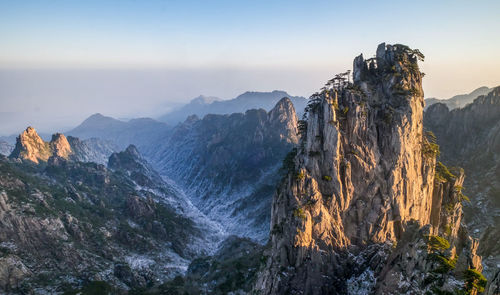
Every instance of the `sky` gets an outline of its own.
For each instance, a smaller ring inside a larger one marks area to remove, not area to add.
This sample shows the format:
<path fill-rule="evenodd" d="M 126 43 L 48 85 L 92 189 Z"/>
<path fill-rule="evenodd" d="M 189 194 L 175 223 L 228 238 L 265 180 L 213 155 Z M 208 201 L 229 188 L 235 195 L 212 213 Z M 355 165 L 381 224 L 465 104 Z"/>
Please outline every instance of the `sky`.
<path fill-rule="evenodd" d="M 47 132 L 61 131 L 76 125 L 91 114 L 98 112 L 120 118 L 157 116 L 201 94 L 230 99 L 247 90 L 258 91 L 284 90 L 293 95 L 309 96 L 335 74 L 351 68 L 353 58 L 361 53 L 372 57 L 379 42 L 402 43 L 421 50 L 427 56 L 423 64 L 425 96 L 443 98 L 470 92 L 479 86 L 500 86 L 500 1 L 437 1 L 271 1 L 147 1 L 131 0 L 109 1 L 40 0 L 10 1 L 0 0 L 0 135 L 16 133 L 29 124 Z"/>

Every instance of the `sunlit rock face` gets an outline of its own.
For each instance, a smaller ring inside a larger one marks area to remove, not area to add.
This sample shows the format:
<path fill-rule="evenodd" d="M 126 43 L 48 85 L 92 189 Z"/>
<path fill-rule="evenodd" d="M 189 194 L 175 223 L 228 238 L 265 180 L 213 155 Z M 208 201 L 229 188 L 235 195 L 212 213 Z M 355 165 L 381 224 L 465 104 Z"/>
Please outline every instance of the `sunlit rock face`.
<path fill-rule="evenodd" d="M 54 156 L 60 157 L 66 159 L 68 159 L 72 152 L 70 145 L 67 139 L 64 135 L 60 133 L 55 133 L 52 137 L 50 144 L 50 146 L 52 150 Z"/>
<path fill-rule="evenodd" d="M 37 163 L 40 161 L 47 161 L 52 154 L 51 148 L 49 144 L 43 141 L 43 139 L 39 136 L 34 128 L 30 126 L 18 136 L 16 140 L 16 144 L 14 149 L 10 156 L 12 158 L 18 158 L 31 161 Z"/>
<path fill-rule="evenodd" d="M 436 147 L 423 131 L 423 100 L 422 77 L 416 61 L 424 55 L 403 45 L 390 45 L 380 44 L 375 58 L 366 60 L 360 55 L 354 60 L 353 83 L 344 75 L 332 80 L 322 92 L 313 95 L 307 108 L 307 119 L 298 123 L 301 136 L 300 145 L 285 161 L 288 173 L 273 199 L 270 237 L 272 246 L 266 266 L 259 276 L 255 288 L 260 294 L 374 294 L 423 294 L 432 288 L 452 289 L 461 287 L 453 281 L 439 281 L 426 275 L 440 265 L 432 257 L 438 252 L 451 260 L 457 261 L 453 271 L 462 273 L 470 268 L 481 270 L 480 258 L 475 253 L 477 242 L 469 238 L 465 229 L 461 226 L 462 208 L 459 188 L 464 180 L 463 171 L 450 171 L 444 166 L 436 170 Z M 431 247 L 433 239 L 451 244 L 439 250 Z"/>
<path fill-rule="evenodd" d="M 106 164 L 110 155 L 120 148 L 108 141 L 96 138 L 82 140 L 71 136 L 67 138 L 64 134 L 58 133 L 53 134 L 50 142 L 45 142 L 37 133 L 33 127 L 29 127 L 17 137 L 15 148 L 10 154 L 10 158 L 36 163 L 47 162 L 52 157 L 63 158 L 61 159 L 85 162 L 93 162 L 101 164 Z"/>

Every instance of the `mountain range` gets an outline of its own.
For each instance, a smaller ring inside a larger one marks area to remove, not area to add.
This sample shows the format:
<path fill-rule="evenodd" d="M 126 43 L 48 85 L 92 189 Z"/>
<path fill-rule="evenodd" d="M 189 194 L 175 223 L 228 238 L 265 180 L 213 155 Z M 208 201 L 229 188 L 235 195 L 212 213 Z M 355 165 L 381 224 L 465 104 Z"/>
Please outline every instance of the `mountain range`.
<path fill-rule="evenodd" d="M 500 147 L 500 87 L 496 87 L 488 94 L 477 97 L 474 101 L 463 108 L 450 110 L 445 104 L 439 103 L 430 106 L 425 113 L 424 125 L 435 134 L 441 151 L 441 158 L 451 165 L 463 167 L 469 175 L 464 181 L 464 192 L 470 196 L 470 202 L 465 202 L 464 211 L 466 212 L 465 219 L 472 230 L 473 235 L 480 239 L 479 254 L 486 258 L 484 262 L 486 270 L 490 275 L 500 268 L 500 245 L 497 238 L 500 234 L 500 184 L 498 180 L 500 175 L 500 161 L 498 154 Z"/>
<path fill-rule="evenodd" d="M 442 103 L 446 105 L 450 110 L 458 108 L 463 108 L 468 104 L 473 102 L 478 96 L 485 95 L 492 91 L 494 89 L 483 86 L 478 88 L 474 90 L 469 94 L 465 94 L 457 95 L 447 99 L 429 98 L 425 99 L 426 109 L 430 106 L 437 103 Z"/>
<path fill-rule="evenodd" d="M 400 44 L 378 46 L 374 58 L 366 59 L 361 55 L 354 59 L 352 76 L 338 75 L 308 100 L 279 91 L 266 93 L 247 92 L 231 100 L 200 96 L 187 105 L 157 120 L 147 118 L 122 121 L 96 113 L 70 131 L 43 138 L 30 126 L 16 138 L 15 144 L 10 140 L 0 145 L 8 157 L 0 156 L 0 292 L 10 294 L 406 294 L 497 294 L 500 290 L 499 252 L 497 238 L 499 233 L 498 134 L 500 119 L 500 88 L 489 89 L 481 88 L 466 96 L 457 96 L 442 103 L 424 100 L 419 62 L 425 58 L 420 51 Z"/>
<path fill-rule="evenodd" d="M 271 92 L 246 92 L 232 99 L 227 100 L 223 100 L 216 97 L 212 97 L 200 96 L 192 100 L 187 104 L 179 109 L 175 109 L 159 118 L 159 120 L 172 124 L 184 121 L 189 115 L 195 115 L 201 118 L 208 114 L 222 114 L 243 113 L 247 110 L 252 109 L 257 109 L 261 108 L 269 112 L 279 100 L 284 97 L 288 97 L 292 102 L 300 117 L 307 102 L 306 98 L 298 96 L 292 96 L 284 91 L 275 90 Z"/>

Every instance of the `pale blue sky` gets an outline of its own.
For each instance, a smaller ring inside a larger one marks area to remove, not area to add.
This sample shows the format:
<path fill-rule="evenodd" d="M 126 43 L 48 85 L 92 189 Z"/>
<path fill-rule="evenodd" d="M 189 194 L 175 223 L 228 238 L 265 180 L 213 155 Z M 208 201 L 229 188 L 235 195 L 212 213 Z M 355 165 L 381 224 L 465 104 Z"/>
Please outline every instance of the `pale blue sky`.
<path fill-rule="evenodd" d="M 308 96 L 336 73 L 351 67 L 353 58 L 360 53 L 371 56 L 380 42 L 403 43 L 421 50 L 426 55 L 424 88 L 427 96 L 448 97 L 455 94 L 469 92 L 482 85 L 493 86 L 500 84 L 500 1 L 296 1 L 141 1 L 137 0 L 97 1 L 48 0 L 44 1 L 0 1 L 0 82 L 6 89 L 0 90 L 0 111 L 17 113 L 16 103 L 36 101 L 40 104 L 72 106 L 86 97 L 87 101 L 76 116 L 67 111 L 69 116 L 75 120 L 97 111 L 116 116 L 157 115 L 170 102 L 183 102 L 199 94 L 231 98 L 243 91 L 283 89 L 295 95 Z M 121 89 L 125 82 L 130 89 L 125 96 L 127 103 L 117 108 L 115 103 L 124 99 Z M 61 70 L 69 70 L 73 75 L 65 75 L 65 87 L 58 86 Z M 101 84 L 108 80 L 112 84 L 103 93 Z M 73 96 L 73 83 L 79 92 Z M 75 122 L 65 121 L 68 126 Z"/>

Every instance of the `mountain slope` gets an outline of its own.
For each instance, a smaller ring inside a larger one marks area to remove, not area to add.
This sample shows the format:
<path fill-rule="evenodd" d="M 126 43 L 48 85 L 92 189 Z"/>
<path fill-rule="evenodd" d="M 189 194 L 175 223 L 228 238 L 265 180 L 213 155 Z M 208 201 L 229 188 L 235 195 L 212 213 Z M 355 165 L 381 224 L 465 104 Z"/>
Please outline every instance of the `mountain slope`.
<path fill-rule="evenodd" d="M 256 110 L 248 110 L 245 114 L 237 113 L 229 115 L 208 115 L 201 119 L 191 117 L 174 129 L 169 141 L 159 146 L 157 153 L 149 156 L 156 169 L 184 187 L 197 207 L 210 217 L 224 224 L 229 233 L 255 238 L 261 241 L 266 239 L 269 229 L 269 212 L 271 197 L 278 179 L 280 178 L 278 171 L 283 157 L 297 142 L 296 126 L 297 118 L 291 100 L 283 97 L 269 113 L 262 109 Z"/>
<path fill-rule="evenodd" d="M 477 276 L 473 279 L 484 288 L 484 282 L 477 272 L 481 270 L 481 259 L 475 253 L 478 243 L 468 237 L 466 228 L 461 225 L 462 207 L 459 187 L 463 180 L 463 172 L 459 170 L 451 172 L 435 159 L 436 149 L 423 135 L 423 93 L 417 59 L 422 57 L 420 52 L 401 45 L 381 45 L 377 49 L 376 58 L 365 60 L 359 55 L 354 61 L 353 84 L 341 80 L 320 93 L 313 95 L 308 106 L 307 120 L 300 123 L 302 135 L 299 148 L 287 157 L 288 174 L 279 187 L 273 200 L 272 213 L 271 249 L 266 253 L 268 259 L 255 285 L 255 291 L 260 294 L 441 294 L 463 288 L 473 291 L 475 285 L 459 283 L 465 276 Z"/>
<path fill-rule="evenodd" d="M 461 109 L 449 110 L 445 104 L 434 104 L 425 111 L 424 122 L 426 128 L 434 132 L 441 147 L 441 157 L 450 164 L 463 166 L 470 175 L 464 182 L 465 194 L 470 195 L 470 202 L 465 205 L 467 223 L 475 236 L 481 238 L 479 253 L 483 255 L 487 273 L 491 276 L 500 264 L 500 245 L 497 238 L 500 234 L 500 158 L 499 154 L 500 146 L 500 87 L 496 87 L 486 95 L 479 96 L 474 102 Z"/>
<path fill-rule="evenodd" d="M 14 148 L 14 146 L 7 142 L 2 140 L 0 140 L 0 155 L 2 155 L 6 156 L 10 155 Z"/>
<path fill-rule="evenodd" d="M 111 155 L 109 168 L 99 164 L 77 162 L 53 156 L 45 163 L 37 164 L 31 161 L 13 161 L 0 157 L 0 287 L 1 292 L 14 293 L 47 292 L 51 294 L 63 291 L 76 290 L 98 281 L 105 281 L 114 288 L 124 290 L 158 283 L 185 272 L 191 259 L 198 255 L 211 254 L 222 237 L 220 229 L 202 214 L 174 187 L 163 181 L 132 145 L 125 151 Z"/>
<path fill-rule="evenodd" d="M 170 112 L 160 117 L 159 120 L 173 124 L 184 121 L 189 115 L 195 115 L 201 118 L 209 114 L 222 114 L 243 113 L 248 110 L 253 109 L 265 109 L 266 111 L 270 111 L 278 101 L 284 97 L 290 98 L 297 112 L 301 115 L 306 104 L 307 100 L 302 97 L 297 97 L 291 96 L 284 91 L 275 90 L 271 92 L 246 92 L 233 99 L 227 100 L 221 100 L 217 98 L 200 96 L 200 97 L 194 99 L 188 104 L 179 109 Z"/>
<path fill-rule="evenodd" d="M 127 122 L 122 121 L 109 117 L 104 116 L 100 114 L 94 114 L 85 120 L 77 127 L 65 133 L 67 134 L 82 139 L 98 138 L 108 141 L 117 146 L 121 149 L 125 149 L 129 144 L 134 144 L 143 152 L 147 151 L 147 147 L 154 147 L 156 142 L 167 136 L 171 128 L 167 124 L 148 118 L 133 119 Z"/>
<path fill-rule="evenodd" d="M 452 97 L 448 99 L 444 99 L 430 98 L 425 99 L 426 109 L 430 106 L 437 103 L 442 103 L 448 106 L 450 110 L 457 108 L 462 108 L 473 101 L 477 97 L 488 93 L 493 89 L 484 86 L 479 88 L 478 88 L 468 94 L 457 95 Z"/>

